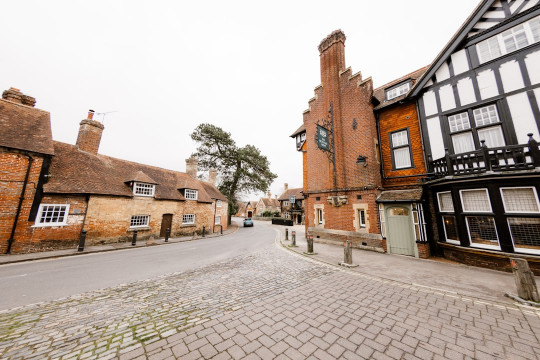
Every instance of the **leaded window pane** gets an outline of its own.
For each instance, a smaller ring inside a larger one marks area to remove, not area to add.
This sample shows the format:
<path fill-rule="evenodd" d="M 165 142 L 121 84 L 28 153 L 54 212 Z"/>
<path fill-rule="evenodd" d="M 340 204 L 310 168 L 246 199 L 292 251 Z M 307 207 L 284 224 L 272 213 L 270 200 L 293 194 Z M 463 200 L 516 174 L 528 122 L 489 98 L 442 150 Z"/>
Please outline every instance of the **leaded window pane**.
<path fill-rule="evenodd" d="M 488 106 L 473 110 L 475 122 L 477 126 L 481 126 L 499 122 L 499 119 L 496 107 L 497 106 L 493 105 Z"/>
<path fill-rule="evenodd" d="M 536 42 L 540 41 L 540 16 L 529 21 L 529 27 L 530 27 L 534 42 Z"/>
<path fill-rule="evenodd" d="M 148 226 L 149 224 L 149 215 L 135 215 L 131 217 L 130 223 L 130 227 L 139 227 Z"/>
<path fill-rule="evenodd" d="M 462 190 L 461 192 L 462 204 L 464 212 L 491 212 L 491 208 L 490 201 L 487 191 L 484 189 L 477 190 Z"/>
<path fill-rule="evenodd" d="M 407 130 L 403 130 L 403 131 L 392 133 L 392 147 L 397 147 L 405 145 L 408 145 L 408 137 Z"/>
<path fill-rule="evenodd" d="M 195 222 L 195 215 L 193 214 L 184 214 L 182 223 L 185 224 L 194 224 Z"/>
<path fill-rule="evenodd" d="M 494 219 L 492 217 L 480 216 L 467 216 L 466 218 L 470 239 L 472 244 L 479 245 L 494 247 L 499 247 L 498 237 L 496 231 Z"/>
<path fill-rule="evenodd" d="M 525 213 L 523 212 L 532 213 L 536 213 L 540 212 L 537 197 L 535 193 L 533 188 L 502 188 L 501 191 L 503 198 L 505 210 L 508 213 Z"/>
<path fill-rule="evenodd" d="M 445 215 L 444 217 L 443 215 L 444 231 L 445 229 L 446 240 L 450 240 L 459 241 L 459 237 L 455 216 L 451 216 Z"/>
<path fill-rule="evenodd" d="M 508 222 L 511 234 L 514 244 L 516 250 L 535 250 L 540 251 L 540 218 L 530 218 L 512 217 L 508 218 Z"/>
<path fill-rule="evenodd" d="M 448 117 L 448 120 L 451 132 L 455 132 L 463 130 L 470 129 L 470 123 L 467 111 L 463 113 L 457 114 Z"/>
<path fill-rule="evenodd" d="M 439 207 L 441 212 L 454 212 L 454 208 L 451 194 L 450 192 L 447 192 L 443 193 L 438 193 Z"/>

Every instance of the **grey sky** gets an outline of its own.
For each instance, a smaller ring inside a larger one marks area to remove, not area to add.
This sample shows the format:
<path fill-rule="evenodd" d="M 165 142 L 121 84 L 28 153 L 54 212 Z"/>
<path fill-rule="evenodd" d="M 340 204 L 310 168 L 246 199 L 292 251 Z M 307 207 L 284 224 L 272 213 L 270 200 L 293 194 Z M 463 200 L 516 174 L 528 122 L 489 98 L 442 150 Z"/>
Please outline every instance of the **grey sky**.
<path fill-rule="evenodd" d="M 196 149 L 188 134 L 201 122 L 212 123 L 231 133 L 239 145 L 254 144 L 270 159 L 272 171 L 279 174 L 271 189 L 273 194 L 281 194 L 284 181 L 291 187 L 302 187 L 302 162 L 293 140 L 288 137 L 302 123 L 302 114 L 320 81 L 318 45 L 324 37 L 340 27 L 346 34 L 346 63 L 355 72 L 361 71 L 364 78 L 372 76 L 377 87 L 430 63 L 475 7 L 476 0 L 436 1 L 432 0 L 342 1 L 129 1 L 3 1 L 0 17 L 2 55 L 0 59 L 0 91 L 12 86 L 37 99 L 36 106 L 50 112 L 54 140 L 75 143 L 79 124 L 90 108 L 98 112 L 118 111 L 104 116 L 105 129 L 100 148 L 102 154 L 185 172 L 185 159 Z"/>

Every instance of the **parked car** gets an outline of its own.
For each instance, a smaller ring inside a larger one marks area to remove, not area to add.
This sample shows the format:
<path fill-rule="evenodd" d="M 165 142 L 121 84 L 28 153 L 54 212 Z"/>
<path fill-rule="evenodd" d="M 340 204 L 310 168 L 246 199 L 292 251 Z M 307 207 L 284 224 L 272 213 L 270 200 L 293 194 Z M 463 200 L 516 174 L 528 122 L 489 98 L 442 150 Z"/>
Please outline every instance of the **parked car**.
<path fill-rule="evenodd" d="M 253 227 L 254 225 L 253 220 L 250 218 L 245 218 L 243 222 L 243 226 L 246 227 Z"/>

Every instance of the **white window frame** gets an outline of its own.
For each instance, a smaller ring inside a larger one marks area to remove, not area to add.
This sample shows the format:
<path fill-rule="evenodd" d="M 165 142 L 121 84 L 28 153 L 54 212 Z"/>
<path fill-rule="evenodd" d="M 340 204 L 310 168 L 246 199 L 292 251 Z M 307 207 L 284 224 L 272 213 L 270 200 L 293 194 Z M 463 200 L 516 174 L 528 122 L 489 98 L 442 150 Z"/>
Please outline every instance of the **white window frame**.
<path fill-rule="evenodd" d="M 196 218 L 195 214 L 183 214 L 182 221 L 182 225 L 194 225 L 195 223 Z"/>
<path fill-rule="evenodd" d="M 35 223 L 33 227 L 46 227 L 59 226 L 63 226 L 67 225 L 67 217 L 68 219 L 70 205 L 68 204 L 40 204 L 37 215 L 35 221 Z M 45 207 L 65 207 L 63 219 L 63 221 L 59 222 L 53 222 L 43 223 L 39 222 L 42 220 L 44 214 L 43 213 Z"/>
<path fill-rule="evenodd" d="M 471 247 L 481 248 L 493 250 L 501 250 L 500 243 L 500 242 L 497 229 L 495 219 L 493 216 L 486 216 L 488 217 L 492 219 L 493 219 L 494 224 L 495 234 L 497 238 L 498 246 L 494 245 L 490 245 L 474 243 L 472 240 L 470 232 L 468 217 L 473 217 L 482 216 L 480 215 L 471 215 L 469 216 L 465 216 L 465 221 L 467 229 L 467 233 L 469 238 L 469 242 Z"/>
<path fill-rule="evenodd" d="M 216 207 L 222 207 L 222 200 L 217 200 L 216 203 Z"/>
<path fill-rule="evenodd" d="M 360 228 L 366 228 L 366 218 L 365 209 L 358 209 L 358 217 Z"/>
<path fill-rule="evenodd" d="M 491 105 L 481 107 L 473 109 L 473 115 L 476 127 L 480 127 L 495 124 L 497 124 L 501 122 L 498 114 L 498 110 L 496 105 L 495 104 L 491 104 Z M 486 123 L 479 124 L 479 120 L 482 121 L 485 119 L 483 115 L 482 110 L 486 110 L 488 115 L 487 119 L 490 121 Z M 495 118 L 492 118 L 490 114 L 491 111 L 494 111 L 495 115 Z M 496 119 L 496 122 L 491 120 Z"/>
<path fill-rule="evenodd" d="M 220 225 L 221 223 L 221 216 L 215 216 L 215 220 L 214 224 L 216 225 Z"/>
<path fill-rule="evenodd" d="M 506 220 L 507 220 L 507 223 L 509 231 L 511 235 L 512 244 L 515 251 L 516 252 L 520 253 L 533 254 L 540 254 L 540 250 L 534 249 L 529 249 L 520 247 L 516 247 L 516 245 L 514 239 L 514 234 L 512 233 L 512 229 L 510 225 L 510 218 L 514 218 L 518 216 L 508 216 Z M 532 219 L 537 219 L 539 218 L 533 217 L 529 217 Z"/>
<path fill-rule="evenodd" d="M 153 184 L 144 183 L 140 182 L 134 182 L 133 187 L 133 194 L 137 196 L 140 196 L 153 197 L 155 193 L 155 185 Z M 137 192 L 140 188 L 141 191 L 150 190 L 150 194 L 146 194 Z"/>
<path fill-rule="evenodd" d="M 467 189 L 459 190 L 460 197 L 462 210 L 463 213 L 472 214 L 478 213 L 479 214 L 491 214 L 493 213 L 492 206 L 490 198 L 488 189 L 486 188 L 476 188 L 474 189 Z M 462 193 L 463 194 L 464 192 L 479 191 L 482 190 L 486 193 L 490 210 L 488 211 L 466 211 L 464 206 Z"/>
<path fill-rule="evenodd" d="M 395 170 L 403 169 L 407 169 L 413 167 L 411 156 L 411 145 L 409 139 L 409 132 L 408 128 L 400 130 L 390 133 L 390 143 L 391 153 L 393 164 Z M 398 164 L 398 160 L 400 157 L 396 156 L 396 153 L 406 151 L 407 155 L 405 162 L 403 162 Z"/>
<path fill-rule="evenodd" d="M 495 146 L 490 146 L 495 144 L 487 144 L 487 141 L 485 141 L 485 138 L 483 139 L 485 142 L 485 145 L 490 148 L 495 148 L 502 147 L 506 146 L 506 142 L 505 142 L 503 130 L 501 125 L 495 125 L 497 126 L 484 127 L 477 130 L 477 134 L 480 142 L 482 141 L 482 133 L 484 133 L 488 131 L 492 131 L 496 129 L 500 135 L 500 139 L 502 140 L 502 144 L 499 144 Z"/>
<path fill-rule="evenodd" d="M 521 187 L 501 187 L 500 189 L 501 197 L 503 202 L 505 213 L 510 214 L 536 214 L 540 213 L 540 203 L 539 201 L 537 192 L 535 187 L 529 186 L 525 186 Z M 506 203 L 503 192 L 504 189 L 532 189 L 537 205 L 537 206 L 539 210 L 535 212 L 527 211 L 521 211 L 517 212 L 515 211 L 509 212 L 507 209 Z"/>
<path fill-rule="evenodd" d="M 197 200 L 198 198 L 198 191 L 194 189 L 185 189 L 184 194 L 185 199 L 190 200 Z"/>
<path fill-rule="evenodd" d="M 384 206 L 381 202 L 378 207 L 379 213 L 380 226 L 381 236 L 384 238 L 386 238 L 385 219 L 385 215 L 384 210 L 385 212 Z"/>
<path fill-rule="evenodd" d="M 283 204 L 284 206 L 288 206 L 289 205 L 289 201 L 284 201 Z"/>
<path fill-rule="evenodd" d="M 149 219 L 150 215 L 132 215 L 130 219 L 130 229 L 142 228 L 146 228 L 149 227 Z M 133 219 L 138 217 L 143 218 L 146 220 L 144 224 L 136 225 L 132 225 Z"/>
<path fill-rule="evenodd" d="M 443 228 L 445 236 L 445 241 L 452 244 L 459 245 L 462 243 L 458 240 L 454 239 L 449 239 L 447 233 L 446 227 L 444 221 L 444 217 L 447 216 L 451 216 L 455 219 L 453 220 L 456 221 L 456 217 L 454 213 L 445 213 L 441 216 L 443 223 Z M 457 228 L 457 225 L 456 226 Z"/>
<path fill-rule="evenodd" d="M 507 54 L 512 53 L 521 49 L 539 42 L 540 38 L 536 41 L 534 38 L 530 23 L 540 18 L 540 15 L 525 22 L 518 24 L 513 27 L 498 34 L 492 36 L 476 44 L 476 48 L 480 64 L 499 58 Z M 523 26 L 524 29 L 522 30 L 525 34 L 527 39 L 528 44 L 520 48 L 509 51 L 506 46 L 504 40 L 511 37 L 515 38 L 514 33 L 519 26 Z M 489 57 L 485 59 L 482 57 L 482 53 L 479 48 L 485 43 L 489 48 Z M 492 55 L 491 47 L 490 43 L 496 42 L 498 45 L 500 55 Z"/>
<path fill-rule="evenodd" d="M 451 191 L 445 191 L 443 192 L 438 192 L 437 194 L 438 208 L 440 213 L 454 213 L 455 209 L 452 196 Z M 450 211 L 442 210 L 441 203 L 440 199 L 439 194 L 450 194 L 450 198 L 452 202 L 452 210 Z"/>
<path fill-rule="evenodd" d="M 388 101 L 405 94 L 410 90 L 410 85 L 411 85 L 410 81 L 400 85 L 386 90 L 386 100 Z"/>
<path fill-rule="evenodd" d="M 324 220 L 324 216 L 323 209 L 319 208 L 317 210 L 317 223 L 320 225 L 322 225 Z"/>

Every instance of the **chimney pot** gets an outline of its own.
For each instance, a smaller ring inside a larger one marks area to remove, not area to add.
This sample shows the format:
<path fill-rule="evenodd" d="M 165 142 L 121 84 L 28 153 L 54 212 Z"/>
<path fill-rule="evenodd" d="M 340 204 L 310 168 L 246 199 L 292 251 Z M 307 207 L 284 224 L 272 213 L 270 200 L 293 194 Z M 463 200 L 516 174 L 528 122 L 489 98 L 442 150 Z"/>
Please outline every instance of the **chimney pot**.
<path fill-rule="evenodd" d="M 93 112 L 95 111 L 90 109 L 88 112 L 88 116 L 87 118 L 88 120 L 92 120 L 95 112 Z"/>
<path fill-rule="evenodd" d="M 217 174 L 217 170 L 213 169 L 210 169 L 209 172 L 209 183 L 210 183 L 215 186 L 216 184 Z"/>
<path fill-rule="evenodd" d="M 284 183 L 284 190 L 287 191 L 288 189 L 288 183 Z"/>

